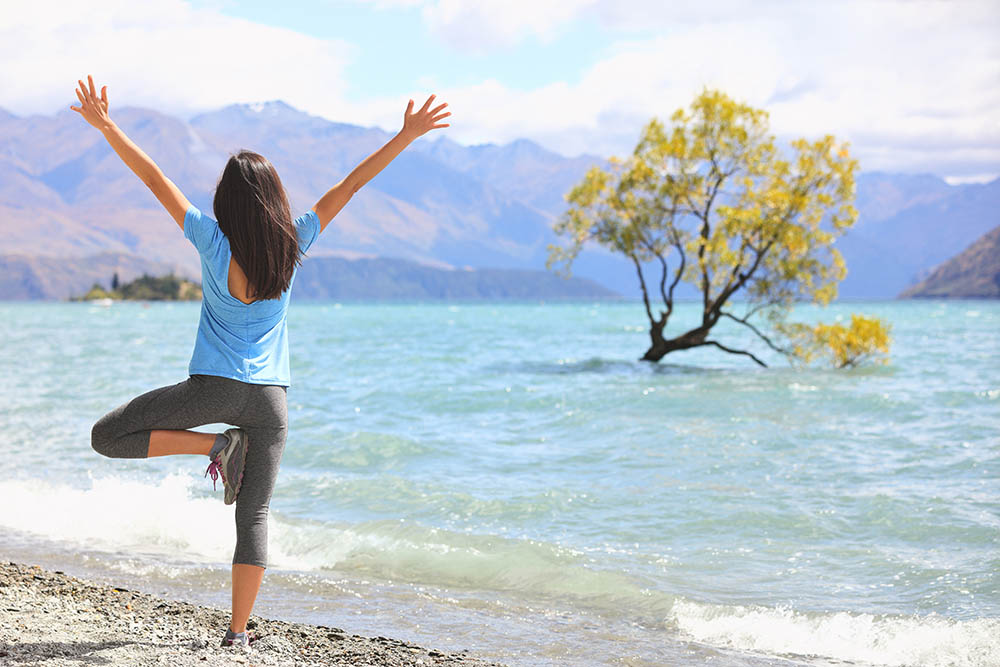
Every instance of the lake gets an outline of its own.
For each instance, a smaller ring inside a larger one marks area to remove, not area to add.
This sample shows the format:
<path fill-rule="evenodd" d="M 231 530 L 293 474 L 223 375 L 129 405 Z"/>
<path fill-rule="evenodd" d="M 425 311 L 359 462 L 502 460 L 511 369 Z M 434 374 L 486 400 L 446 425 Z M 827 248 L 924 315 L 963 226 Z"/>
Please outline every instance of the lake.
<path fill-rule="evenodd" d="M 351 633 L 393 636 L 434 648 L 466 650 L 513 665 L 582 664 L 647 665 L 997 665 L 1000 657 L 1000 301 L 888 301 L 796 307 L 793 319 L 828 322 L 858 312 L 881 317 L 893 326 L 891 364 L 846 370 L 791 367 L 738 324 L 724 320 L 713 338 L 762 356 L 770 367 L 711 348 L 675 353 L 656 366 L 638 361 L 649 341 L 643 307 L 636 303 L 370 303 L 294 302 L 289 311 L 292 383 L 288 393 L 290 430 L 270 516 L 270 566 L 254 613 L 345 628 Z M 5 557 L 228 609 L 229 569 L 235 537 L 232 511 L 203 476 L 207 461 L 192 457 L 121 461 L 100 457 L 90 447 L 90 428 L 106 412 L 146 390 L 185 380 L 199 315 L 199 303 L 120 303 L 107 307 L 84 303 L 0 302 L 0 349 L 4 359 L 0 525 Z M 681 303 L 667 332 L 698 320 L 698 304 Z"/>

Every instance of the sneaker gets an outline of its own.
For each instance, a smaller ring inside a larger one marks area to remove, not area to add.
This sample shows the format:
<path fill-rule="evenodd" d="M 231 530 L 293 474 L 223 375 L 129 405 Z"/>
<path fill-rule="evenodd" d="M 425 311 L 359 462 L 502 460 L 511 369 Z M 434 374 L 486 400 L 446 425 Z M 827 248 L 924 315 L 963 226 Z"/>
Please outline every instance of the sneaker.
<path fill-rule="evenodd" d="M 229 428 L 224 433 L 230 442 L 209 465 L 205 475 L 212 477 L 214 489 L 216 480 L 221 476 L 225 491 L 225 504 L 229 505 L 234 503 L 241 486 L 246 458 L 248 440 L 244 430 L 237 428 Z"/>
<path fill-rule="evenodd" d="M 257 637 L 246 631 L 239 633 L 234 633 L 228 627 L 220 646 L 225 647 L 236 647 L 248 652 L 251 648 L 251 644 Z"/>

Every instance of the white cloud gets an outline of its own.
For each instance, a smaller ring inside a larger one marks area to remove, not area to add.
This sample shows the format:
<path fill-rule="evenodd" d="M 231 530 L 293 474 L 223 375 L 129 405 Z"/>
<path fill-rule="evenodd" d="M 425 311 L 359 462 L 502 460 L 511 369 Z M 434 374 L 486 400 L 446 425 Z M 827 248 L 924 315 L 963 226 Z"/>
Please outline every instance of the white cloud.
<path fill-rule="evenodd" d="M 602 0 L 359 0 L 378 9 L 386 9 L 420 7 L 422 18 L 432 33 L 458 50 L 471 53 L 480 53 L 498 48 L 511 47 L 530 35 L 544 42 L 551 40 L 558 31 L 579 14 L 599 5 Z"/>
<path fill-rule="evenodd" d="M 995 172 L 1000 164 L 1000 39 L 1000 5 L 992 2 L 969 2 L 711 3 L 665 3 L 655 0 L 566 3 L 564 14 L 529 11 L 527 2 L 470 3 L 475 9 L 456 11 L 449 0 L 438 0 L 423 7 L 430 26 L 450 39 L 455 48 L 466 49 L 469 43 L 501 45 L 550 31 L 575 14 L 620 29 L 657 28 L 661 34 L 652 38 L 619 41 L 610 50 L 612 55 L 588 69 L 577 83 L 556 82 L 523 92 L 490 79 L 465 87 L 435 86 L 454 113 L 452 136 L 466 142 L 505 141 L 526 135 L 565 153 L 625 153 L 633 147 L 642 123 L 654 114 L 664 118 L 679 106 L 686 106 L 703 86 L 721 88 L 732 96 L 770 111 L 772 128 L 780 137 L 817 136 L 829 132 L 849 141 L 865 169 Z"/>
<path fill-rule="evenodd" d="M 458 49 L 512 49 L 523 39 L 551 40 L 580 21 L 595 21 L 618 40 L 601 47 L 607 57 L 574 76 L 525 91 L 486 76 L 473 85 L 454 86 L 430 72 L 397 96 L 346 102 L 343 74 L 357 47 L 230 17 L 210 9 L 195 9 L 181 0 L 94 3 L 21 3 L 6 12 L 0 31 L 0 104 L 16 113 L 50 112 L 76 102 L 72 92 L 76 78 L 91 72 L 109 87 L 112 103 L 148 106 L 182 114 L 237 103 L 280 98 L 301 109 L 338 121 L 398 129 L 408 95 L 418 99 L 432 89 L 453 111 L 447 135 L 463 143 L 502 142 L 525 136 L 566 154 L 624 154 L 632 149 L 644 121 L 687 105 L 703 86 L 715 87 L 770 112 L 772 129 L 783 138 L 831 133 L 850 141 L 864 169 L 927 170 L 959 178 L 1000 172 L 1000 20 L 1000 5 L 994 2 L 855 2 L 821 3 L 762 2 L 666 3 L 661 0 L 466 1 L 374 0 L 375 8 L 418 7 L 429 30 Z"/>
<path fill-rule="evenodd" d="M 92 73 L 99 84 L 107 84 L 112 110 L 117 102 L 163 109 L 173 114 L 215 108 L 235 102 L 280 98 L 302 108 L 322 109 L 324 113 L 336 115 L 345 111 L 341 72 L 352 57 L 353 47 L 347 43 L 313 38 L 286 29 L 271 27 L 224 15 L 212 9 L 196 9 L 181 0 L 120 0 L 113 2 L 22 2 L 5 9 L 0 35 L 0 86 L 2 105 L 15 113 L 50 112 L 78 103 L 73 92 L 77 79 Z"/>
<path fill-rule="evenodd" d="M 499 47 L 513 46 L 528 34 L 544 41 L 551 40 L 558 28 L 574 17 L 582 10 L 596 4 L 596 0 L 561 0 L 554 2 L 534 0 L 479 0 L 472 2 L 465 0 L 438 0 L 423 7 L 423 17 L 432 31 L 460 49 L 469 52 L 480 52 Z"/>

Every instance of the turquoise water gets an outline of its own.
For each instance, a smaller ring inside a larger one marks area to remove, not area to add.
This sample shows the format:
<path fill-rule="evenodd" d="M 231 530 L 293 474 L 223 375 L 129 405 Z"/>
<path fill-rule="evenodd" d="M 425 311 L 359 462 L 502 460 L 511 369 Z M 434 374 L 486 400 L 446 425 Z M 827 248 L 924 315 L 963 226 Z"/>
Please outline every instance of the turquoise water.
<path fill-rule="evenodd" d="M 996 665 L 1000 654 L 1000 303 L 978 301 L 857 303 L 795 310 L 800 321 L 828 321 L 857 312 L 880 316 L 892 324 L 893 347 L 890 365 L 847 370 L 792 368 L 734 323 L 719 325 L 717 338 L 774 362 L 765 370 L 743 357 L 706 349 L 671 354 L 659 366 L 637 362 L 648 339 L 641 304 L 293 304 L 289 315 L 292 367 L 289 438 L 271 508 L 271 568 L 255 612 L 403 638 L 446 649 L 466 649 L 512 664 L 781 664 Z M 8 378 L 0 389 L 5 467 L 0 474 L 0 533 L 13 556 L 226 606 L 233 539 L 232 511 L 202 476 L 205 462 L 189 457 L 131 461 L 103 459 L 89 448 L 90 427 L 101 415 L 142 392 L 184 380 L 198 322 L 198 304 L 7 303 L 0 303 L 0 348 Z M 697 319 L 697 305 L 680 305 L 677 327 Z"/>

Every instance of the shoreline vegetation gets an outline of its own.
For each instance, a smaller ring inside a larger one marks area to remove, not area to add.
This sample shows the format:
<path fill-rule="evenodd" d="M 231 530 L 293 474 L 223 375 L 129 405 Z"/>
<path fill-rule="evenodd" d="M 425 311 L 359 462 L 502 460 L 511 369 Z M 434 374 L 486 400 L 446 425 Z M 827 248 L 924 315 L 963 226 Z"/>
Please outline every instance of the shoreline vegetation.
<path fill-rule="evenodd" d="M 251 616 L 247 628 L 258 636 L 250 652 L 218 646 L 229 620 L 229 611 L 171 600 L 132 590 L 91 582 L 38 566 L 0 561 L 0 664 L 44 664 L 50 667 L 75 666 L 82 663 L 140 666 L 168 664 L 174 666 L 196 665 L 209 667 L 243 663 L 263 666 L 358 665 L 395 667 L 405 665 L 465 665 L 473 667 L 503 667 L 498 663 L 481 660 L 462 652 L 448 652 L 429 649 L 392 638 L 356 636 L 338 628 L 296 623 Z"/>
<path fill-rule="evenodd" d="M 113 276 L 110 290 L 106 290 L 101 284 L 95 282 L 87 293 L 81 296 L 71 296 L 68 301 L 123 300 L 146 301 L 199 301 L 203 298 L 200 284 L 177 276 L 172 272 L 164 276 L 152 276 L 146 273 L 132 281 L 119 285 L 117 272 Z"/>
<path fill-rule="evenodd" d="M 295 280 L 294 297 L 297 302 L 332 299 L 388 301 L 405 300 L 449 301 L 458 300 L 494 301 L 541 300 L 563 301 L 579 299 L 609 301 L 623 300 L 623 295 L 589 280 L 577 277 L 566 279 L 550 272 L 525 269 L 481 268 L 477 269 L 434 267 L 399 258 L 361 258 L 319 257 L 305 260 Z M 40 272 L 23 262 L 5 269 L 4 256 L 0 255 L 0 300 L 26 300 L 101 301 L 107 303 L 126 300 L 197 301 L 202 298 L 201 284 L 180 276 L 167 267 L 150 270 L 118 256 L 94 257 L 99 270 L 111 261 L 126 264 L 125 273 L 142 276 L 119 286 L 117 271 L 112 278 L 109 289 L 103 271 L 83 270 L 86 257 L 59 263 L 58 268 L 62 273 L 45 270 Z M 23 278 L 5 282 L 5 271 Z M 78 294 L 88 282 L 93 286 L 84 295 Z"/>

